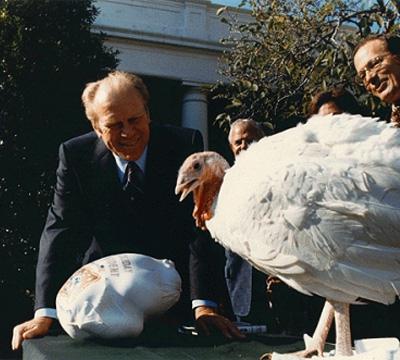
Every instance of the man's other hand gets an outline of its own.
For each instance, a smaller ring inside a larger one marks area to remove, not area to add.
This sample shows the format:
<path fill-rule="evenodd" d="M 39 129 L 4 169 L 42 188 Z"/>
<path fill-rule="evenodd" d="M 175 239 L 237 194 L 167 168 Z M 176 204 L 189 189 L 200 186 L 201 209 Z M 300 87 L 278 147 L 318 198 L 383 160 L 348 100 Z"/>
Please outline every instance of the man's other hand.
<path fill-rule="evenodd" d="M 14 327 L 13 332 L 13 336 L 11 346 L 13 350 L 19 350 L 24 339 L 30 339 L 43 336 L 47 334 L 54 320 L 49 317 L 37 317 L 18 325 Z"/>
<path fill-rule="evenodd" d="M 217 313 L 216 309 L 210 307 L 204 306 L 200 306 L 195 308 L 195 313 L 196 327 L 198 331 L 208 336 L 209 336 L 212 330 L 221 332 L 223 336 L 229 339 L 244 339 L 245 335 L 241 333 L 239 329 L 227 318 Z"/>

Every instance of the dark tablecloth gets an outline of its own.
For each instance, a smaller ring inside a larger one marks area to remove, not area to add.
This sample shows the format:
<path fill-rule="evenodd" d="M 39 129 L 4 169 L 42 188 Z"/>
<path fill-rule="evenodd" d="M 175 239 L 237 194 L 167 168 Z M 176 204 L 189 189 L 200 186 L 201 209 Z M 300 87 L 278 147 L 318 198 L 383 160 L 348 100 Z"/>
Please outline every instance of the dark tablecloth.
<path fill-rule="evenodd" d="M 273 351 L 283 353 L 304 349 L 303 341 L 299 338 L 268 335 L 249 335 L 245 341 L 229 341 L 217 336 L 205 337 L 179 334 L 175 331 L 164 331 L 158 333 L 148 334 L 144 337 L 132 340 L 97 341 L 91 340 L 82 341 L 74 340 L 66 335 L 45 336 L 44 338 L 24 341 L 23 346 L 23 360 L 77 360 L 81 359 L 90 360 L 121 360 L 125 359 L 136 360 L 161 360 L 172 359 L 176 360 L 235 359 L 245 360 L 250 359 L 258 359 L 261 354 Z"/>

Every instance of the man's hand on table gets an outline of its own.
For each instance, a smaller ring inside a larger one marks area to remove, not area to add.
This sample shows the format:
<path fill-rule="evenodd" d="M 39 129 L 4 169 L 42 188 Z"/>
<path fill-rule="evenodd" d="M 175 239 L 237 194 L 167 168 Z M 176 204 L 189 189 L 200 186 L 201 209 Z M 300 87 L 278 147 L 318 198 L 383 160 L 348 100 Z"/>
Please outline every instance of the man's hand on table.
<path fill-rule="evenodd" d="M 229 339 L 244 339 L 245 335 L 241 333 L 239 329 L 227 318 L 219 314 L 215 308 L 204 306 L 200 306 L 195 308 L 195 315 L 196 327 L 198 331 L 208 336 L 209 336 L 212 330 L 221 332 L 223 336 Z"/>
<path fill-rule="evenodd" d="M 30 339 L 43 336 L 47 334 L 54 320 L 53 318 L 47 317 L 37 317 L 18 325 L 14 327 L 13 332 L 13 336 L 11 346 L 13 350 L 18 350 L 21 346 L 22 342 L 26 339 Z"/>

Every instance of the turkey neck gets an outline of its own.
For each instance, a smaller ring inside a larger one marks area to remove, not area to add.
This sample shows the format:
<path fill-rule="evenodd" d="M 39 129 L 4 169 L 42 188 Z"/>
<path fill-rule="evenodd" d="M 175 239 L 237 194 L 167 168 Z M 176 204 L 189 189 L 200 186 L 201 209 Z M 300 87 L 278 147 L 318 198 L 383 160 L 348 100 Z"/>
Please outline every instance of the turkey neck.
<path fill-rule="evenodd" d="M 212 207 L 214 200 L 215 200 L 220 189 L 223 181 L 223 176 L 220 175 L 210 174 L 207 181 L 194 190 L 194 198 L 195 206 L 198 215 L 202 217 L 204 220 L 208 220 L 212 218 Z"/>

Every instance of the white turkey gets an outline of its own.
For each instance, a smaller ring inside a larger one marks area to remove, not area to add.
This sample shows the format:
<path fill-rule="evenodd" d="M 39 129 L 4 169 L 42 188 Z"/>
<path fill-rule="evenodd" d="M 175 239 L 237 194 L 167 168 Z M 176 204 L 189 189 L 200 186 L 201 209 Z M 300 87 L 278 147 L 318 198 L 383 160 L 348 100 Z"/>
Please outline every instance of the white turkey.
<path fill-rule="evenodd" d="M 327 299 L 320 321 L 312 339 L 301 356 L 305 356 L 316 350 L 321 355 L 334 313 L 336 326 L 336 355 L 352 355 L 349 319 L 349 304 L 359 303 L 366 299 L 386 304 L 394 303 L 400 289 L 400 131 L 389 124 L 356 115 L 341 114 L 321 117 L 315 116 L 306 123 L 255 143 L 238 157 L 233 167 L 229 168 L 227 162 L 215 152 L 193 153 L 182 165 L 177 179 L 176 193 L 182 193 L 181 200 L 193 191 L 195 206 L 193 214 L 199 227 L 207 228 L 215 240 L 244 258 L 259 270 L 277 277 L 304 294 L 317 294 Z"/>

